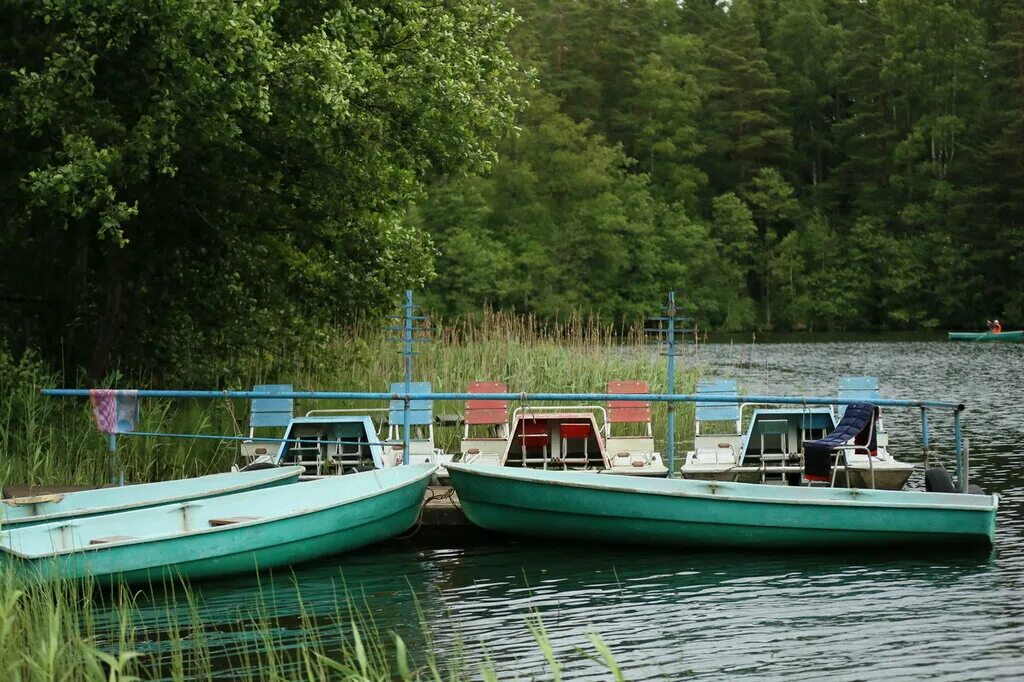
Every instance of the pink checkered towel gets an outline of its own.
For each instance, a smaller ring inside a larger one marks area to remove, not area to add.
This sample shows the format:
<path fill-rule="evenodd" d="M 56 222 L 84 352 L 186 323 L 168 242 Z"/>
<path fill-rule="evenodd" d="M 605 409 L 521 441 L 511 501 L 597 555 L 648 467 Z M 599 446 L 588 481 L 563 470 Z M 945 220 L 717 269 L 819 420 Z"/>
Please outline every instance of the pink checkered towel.
<path fill-rule="evenodd" d="M 101 432 L 110 434 L 129 432 L 133 430 L 139 417 L 139 402 L 137 391 L 132 391 L 104 389 L 92 389 L 90 393 L 90 399 L 93 409 L 94 418 L 98 428 Z"/>

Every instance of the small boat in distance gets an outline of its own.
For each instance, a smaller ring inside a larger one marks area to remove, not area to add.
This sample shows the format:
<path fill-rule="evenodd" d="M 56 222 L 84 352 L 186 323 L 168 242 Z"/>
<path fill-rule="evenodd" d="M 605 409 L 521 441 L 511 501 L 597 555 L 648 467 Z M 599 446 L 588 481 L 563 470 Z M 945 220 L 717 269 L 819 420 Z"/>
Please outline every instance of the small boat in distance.
<path fill-rule="evenodd" d="M 294 564 L 358 548 L 399 535 L 415 524 L 434 465 L 419 464 L 331 477 L 274 488 L 98 516 L 0 531 L 0 563 L 33 580 L 96 578 L 100 582 L 155 582 L 169 578 L 210 578 Z"/>
<path fill-rule="evenodd" d="M 630 478 L 587 473 L 453 463 L 448 469 L 466 518 L 481 528 L 513 534 L 565 540 L 672 547 L 793 549 L 812 550 L 866 546 L 904 547 L 910 545 L 992 544 L 999 498 L 995 495 L 784 486 L 680 479 Z"/>
<path fill-rule="evenodd" d="M 69 519 L 77 519 L 193 500 L 198 500 L 294 483 L 303 471 L 302 467 L 292 466 L 251 471 L 227 473 L 152 483 L 5 499 L 0 504 L 0 529 L 5 530 L 12 528 Z"/>
<path fill-rule="evenodd" d="M 1003 331 L 998 333 L 990 332 L 948 332 L 948 340 L 953 341 L 965 341 L 989 343 L 990 342 L 1019 342 L 1024 341 L 1024 330 L 1016 330 L 1014 331 Z"/>

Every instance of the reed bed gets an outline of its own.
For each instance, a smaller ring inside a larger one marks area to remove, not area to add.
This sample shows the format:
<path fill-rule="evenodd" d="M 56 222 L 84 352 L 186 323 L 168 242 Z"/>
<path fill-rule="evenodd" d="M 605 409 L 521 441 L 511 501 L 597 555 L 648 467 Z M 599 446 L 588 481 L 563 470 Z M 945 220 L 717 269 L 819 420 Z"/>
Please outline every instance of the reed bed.
<path fill-rule="evenodd" d="M 278 616 L 272 607 L 276 594 L 259 591 L 259 607 L 232 620 L 205 621 L 201 593 L 185 585 L 166 584 L 133 591 L 122 587 L 104 591 L 88 584 L 63 582 L 26 586 L 6 571 L 0 571 L 0 672 L 5 680 L 21 682 L 64 680 L 122 682 L 133 680 L 202 680 L 225 679 L 259 682 L 346 680 L 352 682 L 456 682 L 469 679 L 498 680 L 499 676 L 490 660 L 469 661 L 460 639 L 436 643 L 411 589 L 408 598 L 415 605 L 419 620 L 411 637 L 377 626 L 367 603 L 341 585 L 333 615 L 313 617 L 298 588 L 292 584 L 298 615 Z M 545 679 L 560 679 L 564 664 L 583 661 L 608 671 L 608 679 L 624 679 L 611 651 L 596 632 L 591 632 L 572 655 L 572 660 L 560 659 L 550 644 L 542 617 L 536 613 L 524 619 L 523 627 L 532 637 L 548 668 Z"/>
<path fill-rule="evenodd" d="M 247 431 L 247 401 L 229 400 L 187 401 L 144 400 L 139 431 L 179 434 L 179 437 L 121 437 L 114 458 L 108 451 L 106 438 L 94 429 L 86 400 L 42 397 L 41 388 L 63 384 L 61 377 L 49 373 L 30 357 L 17 361 L 0 355 L 0 454 L 0 479 L 5 484 L 98 485 L 109 481 L 114 470 L 123 471 L 128 481 L 146 482 L 226 471 L 237 459 L 237 442 L 189 438 L 189 434 L 240 435 Z M 641 327 L 615 328 L 593 319 L 574 317 L 560 323 L 542 324 L 533 318 L 486 311 L 480 319 L 445 321 L 432 330 L 433 342 L 415 344 L 414 381 L 431 381 L 435 392 L 462 392 L 470 381 L 503 381 L 511 392 L 575 392 L 604 393 L 611 380 L 644 380 L 658 393 L 666 390 L 666 358 L 645 341 Z M 404 377 L 404 362 L 399 346 L 376 323 L 331 329 L 313 349 L 269 348 L 255 357 L 237 358 L 235 376 L 222 379 L 218 388 L 244 389 L 260 383 L 290 383 L 298 390 L 345 390 L 384 391 Z M 676 391 L 692 392 L 698 373 L 699 347 L 684 344 L 677 366 Z M 686 404 L 677 407 L 677 452 L 692 436 L 693 406 Z M 297 412 L 324 407 L 381 408 L 387 405 L 376 403 L 298 401 Z M 438 446 L 456 452 L 461 428 L 450 426 L 436 429 Z M 664 453 L 666 404 L 653 405 L 656 443 Z M 113 376 L 102 385 L 126 388 L 153 385 L 145 380 Z M 464 406 L 457 401 L 435 403 L 435 415 L 460 415 Z M 214 388 L 207 385 L 178 385 L 173 388 Z"/>
<path fill-rule="evenodd" d="M 0 680 L 54 680 L 213 679 L 225 676 L 245 680 L 424 680 L 499 679 L 489 665 L 467 665 L 458 646 L 436 647 L 424 621 L 413 642 L 379 629 L 349 595 L 338 600 L 338 611 L 327 630 L 301 608 L 297 622 L 284 623 L 271 606 L 262 607 L 225 629 L 204 622 L 200 608 L 202 595 L 185 586 L 171 586 L 161 614 L 154 619 L 148 591 L 102 590 L 80 584 L 23 585 L 0 566 Z M 189 401 L 144 400 L 139 430 L 183 436 L 121 437 L 115 454 L 108 453 L 107 438 L 95 430 L 86 400 L 42 397 L 41 388 L 81 382 L 56 376 L 30 355 L 17 360 L 0 353 L 0 483 L 10 484 L 95 485 L 106 483 L 117 470 L 130 482 L 147 482 L 226 471 L 237 459 L 237 442 L 192 438 L 191 434 L 238 435 L 247 430 L 248 402 L 233 400 Z M 413 379 L 432 382 L 435 391 L 462 392 L 471 380 L 503 381 L 512 392 L 605 392 L 609 380 L 645 380 L 655 392 L 666 390 L 666 358 L 645 342 L 641 328 L 614 328 L 580 316 L 546 326 L 531 318 L 487 312 L 480 319 L 447 321 L 433 329 L 433 342 L 417 344 Z M 332 329 L 311 346 L 268 348 L 257 357 L 235 359 L 235 375 L 221 378 L 218 388 L 243 389 L 259 383 L 292 383 L 297 390 L 349 390 L 384 391 L 404 377 L 401 350 L 375 323 Z M 677 391 L 692 391 L 697 375 L 696 346 L 684 346 L 677 376 Z M 595 633 L 585 644 L 586 657 L 608 668 L 609 679 L 622 679 L 611 653 Z M 547 661 L 552 679 L 558 679 L 561 665 L 553 655 L 541 620 L 525 623 Z M 101 387 L 166 387 L 155 381 L 114 375 L 101 382 Z M 450 426 L 437 429 L 438 445 L 455 452 L 462 428 Z M 379 404 L 300 401 L 297 412 L 320 407 L 386 407 Z M 692 406 L 680 406 L 679 441 L 692 436 Z M 664 452 L 665 404 L 654 405 L 654 432 Z M 435 404 L 435 415 L 460 414 L 463 406 L 453 401 Z M 200 383 L 173 388 L 213 388 Z M 222 641 L 235 641 L 226 655 Z"/>

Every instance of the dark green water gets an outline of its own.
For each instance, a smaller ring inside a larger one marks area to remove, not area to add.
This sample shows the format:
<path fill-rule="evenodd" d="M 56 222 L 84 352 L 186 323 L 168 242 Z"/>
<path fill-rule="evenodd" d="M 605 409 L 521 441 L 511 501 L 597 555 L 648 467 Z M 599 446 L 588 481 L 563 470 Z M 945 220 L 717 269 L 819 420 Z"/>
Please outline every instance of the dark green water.
<path fill-rule="evenodd" d="M 488 658 L 504 679 L 550 679 L 548 669 L 526 626 L 527 617 L 539 613 L 569 679 L 608 680 L 608 671 L 583 653 L 593 653 L 587 633 L 599 632 L 630 680 L 675 680 L 693 675 L 710 679 L 1003 679 L 1024 675 L 1024 457 L 1024 419 L 1021 414 L 1024 347 L 933 343 L 707 345 L 694 360 L 711 375 L 738 377 L 746 393 L 833 394 L 837 375 L 870 374 L 881 377 L 883 396 L 952 399 L 966 402 L 965 431 L 971 442 L 973 481 L 1002 496 L 996 547 L 990 551 L 864 552 L 835 554 L 756 552 L 702 552 L 515 542 L 467 547 L 427 548 L 398 542 L 296 569 L 294 573 L 210 583 L 201 589 L 199 613 L 212 630 L 205 639 L 216 657 L 233 658 L 248 645 L 238 633 L 262 602 L 279 617 L 276 633 L 287 639 L 298 636 L 300 623 L 295 584 L 322 637 L 329 643 L 341 637 L 333 615 L 347 608 L 339 598 L 343 579 L 382 630 L 396 630 L 412 643 L 420 637 L 417 609 L 409 594 L 414 589 L 432 637 L 445 652 L 461 647 L 471 670 Z M 918 412 L 888 409 L 885 415 L 894 453 L 901 459 L 920 462 Z M 142 607 L 137 622 L 142 639 L 152 635 L 154 654 L 167 645 L 160 637 L 167 611 L 159 596 Z M 951 418 L 931 415 L 932 444 L 939 453 L 951 454 Z M 910 486 L 922 485 L 919 472 Z"/>

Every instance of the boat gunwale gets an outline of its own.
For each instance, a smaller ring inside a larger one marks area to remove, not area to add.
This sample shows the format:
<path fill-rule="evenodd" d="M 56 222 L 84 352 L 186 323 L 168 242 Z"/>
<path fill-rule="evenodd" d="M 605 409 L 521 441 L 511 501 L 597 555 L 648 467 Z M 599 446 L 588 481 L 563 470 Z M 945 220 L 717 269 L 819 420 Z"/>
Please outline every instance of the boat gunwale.
<path fill-rule="evenodd" d="M 6 547 L 3 542 L 2 533 L 0 533 L 0 553 L 6 553 L 32 562 L 57 558 L 61 556 L 89 552 L 96 552 L 144 543 L 162 541 L 186 536 L 190 537 L 218 532 L 226 532 L 242 528 L 248 528 L 267 523 L 279 521 L 298 515 L 328 511 L 347 504 L 359 502 L 387 493 L 418 482 L 433 475 L 438 467 L 434 463 L 427 472 L 412 479 L 402 481 L 358 497 L 334 501 L 330 504 L 314 507 L 297 509 L 288 514 L 257 518 L 241 522 L 155 536 L 142 536 L 122 541 L 76 547 L 39 554 L 28 554 Z M 370 472 L 358 472 L 376 475 L 383 470 L 375 469 Z M 163 505 L 169 507 L 174 505 L 189 506 L 188 502 Z M 24 530 L 37 530 L 46 524 L 40 524 Z M 74 523 L 64 523 L 58 528 L 73 527 Z M 342 477 L 336 476 L 319 480 L 336 480 Z M 390 467 L 389 471 L 403 467 Z M 306 484 L 316 482 L 307 480 Z M 411 466 L 428 466 L 426 465 L 406 465 Z M 152 511 L 151 509 L 137 511 Z"/>
<path fill-rule="evenodd" d="M 984 496 L 960 493 L 926 493 L 928 494 L 969 495 L 991 501 L 990 505 L 968 505 L 960 504 L 885 502 L 867 500 L 797 499 L 786 499 L 720 494 L 713 490 L 722 486 L 761 486 L 765 484 L 718 481 L 689 481 L 685 479 L 664 479 L 686 481 L 695 485 L 704 484 L 711 488 L 712 492 L 662 490 L 631 487 L 598 482 L 580 482 L 515 476 L 515 472 L 491 471 L 500 467 L 490 467 L 485 471 L 473 470 L 484 465 L 461 463 L 449 464 L 450 469 L 458 472 L 550 486 L 565 486 L 575 488 L 594 489 L 609 492 L 640 493 L 660 496 L 719 500 L 737 502 L 829 507 L 834 506 L 844 507 L 952 510 L 991 513 L 997 511 L 999 506 L 999 494 L 991 493 Z M 856 488 L 831 488 L 830 490 L 848 491 L 852 497 L 869 492 Z M 915 494 L 921 491 L 869 491 L 899 494 Z M 576 472 L 572 475 L 578 475 L 585 472 Z"/>
<path fill-rule="evenodd" d="M 253 485 L 235 485 L 222 488 L 213 489 L 197 494 L 182 494 L 170 497 L 121 504 L 117 505 L 80 508 L 49 514 L 20 517 L 8 520 L 4 518 L 0 519 L 0 532 L 31 522 L 42 525 L 69 517 L 88 517 L 128 511 L 141 510 L 148 507 L 162 506 L 175 503 L 179 500 L 194 499 L 205 499 L 248 491 Z M 261 480 L 265 483 L 279 482 L 292 476 L 292 472 L 265 477 Z M 226 477 L 243 473 L 256 473 L 258 472 L 225 472 L 192 478 L 192 480 L 222 476 Z M 189 479 L 173 479 L 169 481 L 158 481 L 139 485 L 155 485 Z M 291 469 L 305 469 L 298 465 L 280 468 L 282 472 Z M 77 492 L 91 492 L 105 488 L 93 488 Z M 0 501 L 5 504 L 18 497 Z M 296 472 L 301 475 L 302 471 Z M 124 486 L 129 488 L 134 486 Z"/>

